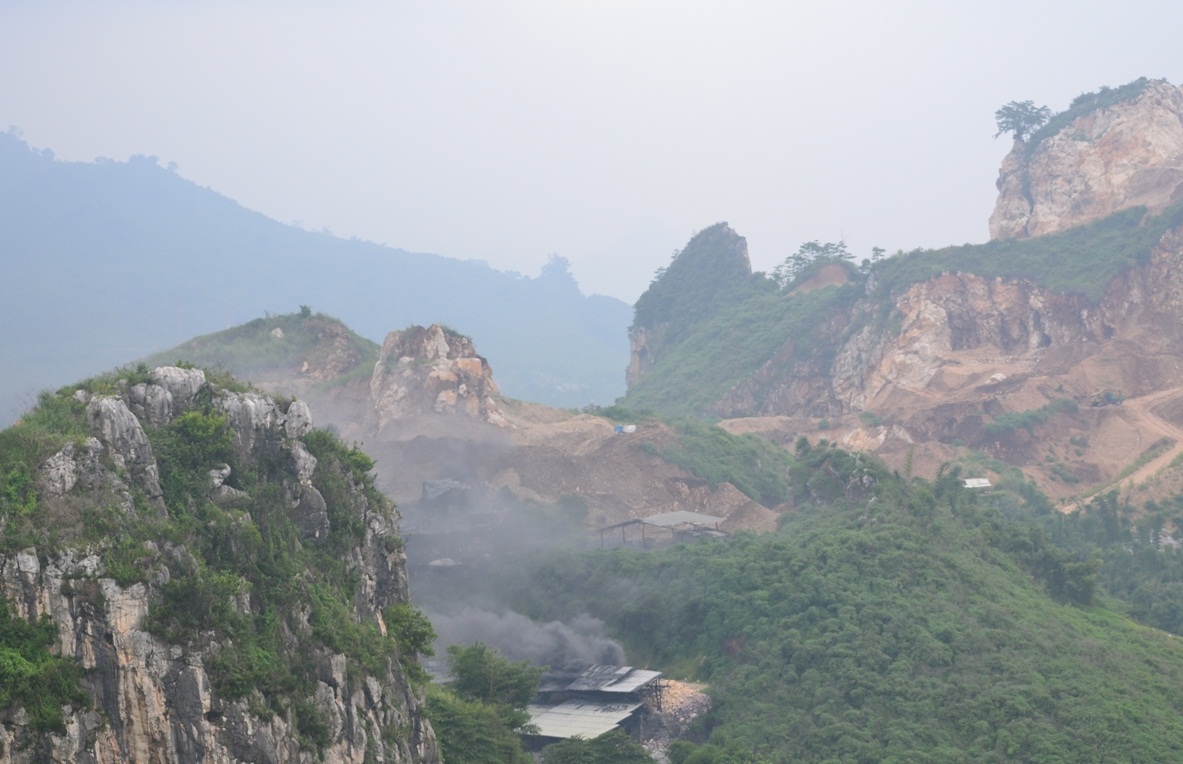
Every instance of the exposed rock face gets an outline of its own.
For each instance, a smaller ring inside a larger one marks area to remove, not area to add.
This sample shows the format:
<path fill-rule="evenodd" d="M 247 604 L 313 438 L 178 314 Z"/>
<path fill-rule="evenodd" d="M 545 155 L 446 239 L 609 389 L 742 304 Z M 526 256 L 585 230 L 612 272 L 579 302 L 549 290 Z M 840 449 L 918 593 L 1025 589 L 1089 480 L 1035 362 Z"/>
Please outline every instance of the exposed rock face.
<path fill-rule="evenodd" d="M 371 378 L 370 387 L 380 429 L 393 420 L 412 415 L 425 414 L 459 415 L 499 426 L 507 425 L 498 405 L 499 393 L 487 361 L 478 355 L 470 339 L 446 330 L 437 324 L 428 328 L 416 327 L 388 334 Z"/>
<path fill-rule="evenodd" d="M 897 333 L 883 334 L 868 325 L 843 345 L 834 362 L 833 393 L 845 410 L 865 410 L 877 394 L 891 386 L 927 389 L 943 367 L 953 362 L 956 352 L 987 347 L 999 355 L 1019 356 L 1033 354 L 1047 347 L 1072 347 L 1080 342 L 1096 342 L 1112 332 L 1103 311 L 1091 310 L 1085 298 L 1050 292 L 1027 282 L 985 278 L 970 274 L 947 274 L 912 287 L 895 303 L 902 326 Z"/>
<path fill-rule="evenodd" d="M 716 402 L 715 412 L 730 419 L 733 432 L 761 432 L 787 445 L 803 431 L 834 428 L 820 435 L 857 449 L 876 451 L 895 466 L 910 465 L 913 451 L 933 469 L 963 446 L 981 450 L 1011 464 L 1024 466 L 1051 496 L 1067 496 L 1074 490 L 1064 473 L 1089 482 L 1102 482 L 1148 447 L 1153 438 L 1140 430 L 1140 403 L 1106 409 L 1094 408 L 1098 391 L 1111 391 L 1150 405 L 1183 397 L 1183 229 L 1164 234 L 1147 263 L 1114 278 L 1099 301 L 1048 290 L 1026 280 L 990 278 L 964 273 L 946 273 L 906 289 L 888 308 L 868 299 L 834 316 L 810 340 L 834 350 L 820 355 L 795 352 L 796 338 L 790 337 L 767 362 Z M 1025 425 L 1001 433 L 990 425 L 1007 413 L 1033 412 L 1058 401 L 1076 401 L 1075 412 L 1048 420 L 1048 429 L 1033 434 Z M 1049 448 L 1057 447 L 1060 461 L 1047 468 Z"/>
<path fill-rule="evenodd" d="M 1183 89 L 1160 81 L 1149 82 L 1136 98 L 1087 113 L 1035 144 L 1017 142 L 1004 160 L 998 181 L 999 195 L 988 225 L 991 238 L 1023 238 L 1061 231 L 1136 205 L 1145 205 L 1154 213 L 1183 197 Z"/>
<path fill-rule="evenodd" d="M 87 408 L 87 415 L 93 435 L 101 442 L 117 469 L 128 471 L 134 484 L 145 492 L 151 502 L 159 502 L 162 494 L 159 484 L 159 474 L 150 443 L 139 421 L 132 413 L 122 399 L 113 397 L 99 397 L 90 401 Z"/>
<path fill-rule="evenodd" d="M 312 380 L 326 380 L 338 377 L 357 368 L 362 358 L 347 329 L 339 322 L 326 320 L 318 316 L 308 320 L 313 322 L 319 340 L 301 364 L 300 371 L 303 376 Z"/>
<path fill-rule="evenodd" d="M 24 619 L 48 616 L 59 629 L 61 655 L 72 656 L 86 671 L 82 682 L 94 701 L 92 709 L 68 709 L 65 734 L 36 739 L 20 712 L 0 722 L 0 763 L 17 762 L 310 762 L 439 762 L 433 731 L 422 716 L 421 701 L 396 661 L 380 676 L 324 650 L 311 657 L 319 668 L 312 703 L 328 728 L 328 743 L 321 752 L 303 745 L 285 713 L 261 716 L 244 700 L 227 701 L 214 691 L 206 667 L 212 646 L 169 644 L 147 630 L 146 620 L 173 565 L 190 565 L 192 558 L 183 548 L 144 542 L 156 559 L 150 581 L 123 586 L 105 575 L 102 559 L 90 549 L 27 550 L 0 557 L 0 591 Z M 329 522 L 324 499 L 310 484 L 318 463 L 293 433 L 304 434 L 312 426 L 306 407 L 292 403 L 285 413 L 269 398 L 257 394 L 209 391 L 199 373 L 181 369 L 159 369 L 152 375 L 158 384 L 134 385 L 119 396 L 96 396 L 88 402 L 87 415 L 94 437 L 64 447 L 40 468 L 37 480 L 46 500 L 79 503 L 122 496 L 122 510 L 131 511 L 130 487 L 159 500 L 158 469 L 142 424 L 130 407 L 138 409 L 145 421 L 176 416 L 204 393 L 227 415 L 237 449 L 245 456 L 269 452 L 287 456 L 288 473 L 282 478 L 301 536 L 314 542 L 325 536 Z M 409 600 L 404 556 L 393 517 L 370 506 L 360 488 L 351 494 L 357 516 L 365 520 L 364 542 L 352 550 L 346 563 L 359 579 L 353 606 L 358 617 L 382 625 L 382 608 Z M 227 466 L 210 472 L 211 498 L 233 502 L 246 495 L 223 484 L 231 470 Z"/>

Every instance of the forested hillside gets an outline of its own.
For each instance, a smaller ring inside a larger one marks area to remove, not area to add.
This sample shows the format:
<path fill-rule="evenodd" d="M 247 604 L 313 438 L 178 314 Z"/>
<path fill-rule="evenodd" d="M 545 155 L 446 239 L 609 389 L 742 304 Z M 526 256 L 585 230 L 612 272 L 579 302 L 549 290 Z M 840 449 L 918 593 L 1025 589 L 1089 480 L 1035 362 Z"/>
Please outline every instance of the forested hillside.
<path fill-rule="evenodd" d="M 494 270 L 481 263 L 461 261 L 303 230 L 273 221 L 140 156 L 124 162 L 67 163 L 53 160 L 51 152 L 35 152 L 11 132 L 0 134 L 0 234 L 6 268 L 0 287 L 5 320 L 0 322 L 0 345 L 6 361 L 0 371 L 0 423 L 7 423 L 33 402 L 38 390 L 133 361 L 196 336 L 241 323 L 269 312 L 290 312 L 303 303 L 338 316 L 368 339 L 380 342 L 387 332 L 415 323 L 445 323 L 475 338 L 498 363 L 497 375 L 507 395 L 559 405 L 608 404 L 623 391 L 622 372 L 627 362 L 628 305 L 611 298 L 581 294 L 563 259 L 553 259 L 536 278 Z"/>
<path fill-rule="evenodd" d="M 777 533 L 711 540 L 650 552 L 618 550 L 539 558 L 473 574 L 464 584 L 538 619 L 562 619 L 585 613 L 604 619 L 629 648 L 630 660 L 709 682 L 715 708 L 699 729 L 704 761 L 1113 762 L 1167 761 L 1183 755 L 1183 645 L 1166 633 L 1136 624 L 1106 605 L 1108 595 L 1098 586 L 1102 556 L 1058 548 L 1045 531 L 1008 520 L 986 500 L 964 488 L 955 468 L 932 483 L 906 480 L 868 457 L 801 442 L 796 452 L 790 480 L 797 507 Z"/>

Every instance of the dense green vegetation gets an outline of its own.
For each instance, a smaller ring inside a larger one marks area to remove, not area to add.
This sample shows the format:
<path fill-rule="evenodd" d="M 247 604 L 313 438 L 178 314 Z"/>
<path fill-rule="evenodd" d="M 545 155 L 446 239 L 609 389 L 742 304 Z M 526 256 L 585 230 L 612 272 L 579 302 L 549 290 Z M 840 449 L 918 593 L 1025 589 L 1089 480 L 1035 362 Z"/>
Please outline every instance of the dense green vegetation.
<path fill-rule="evenodd" d="M 655 761 L 642 746 L 621 732 L 611 732 L 592 739 L 573 738 L 561 741 L 544 749 L 541 758 L 543 764 L 649 764 Z"/>
<path fill-rule="evenodd" d="M 1091 301 L 1097 301 L 1113 278 L 1130 268 L 1148 263 L 1153 248 L 1167 231 L 1183 223 L 1183 205 L 1175 205 L 1160 215 L 1148 217 L 1144 207 L 1130 208 L 1091 223 L 1061 232 L 1027 239 L 994 240 L 981 245 L 965 245 L 935 250 L 918 250 L 886 259 L 872 270 L 877 293 L 883 297 L 901 293 L 913 284 L 950 271 L 969 273 L 987 277 L 1023 278 L 1055 291 L 1082 295 Z"/>
<path fill-rule="evenodd" d="M 705 416 L 711 414 L 711 407 L 729 390 L 749 376 L 792 338 L 790 357 L 825 374 L 837 346 L 826 332 L 832 319 L 840 315 L 856 301 L 861 291 L 857 285 L 831 286 L 791 295 L 782 294 L 771 279 L 756 282 L 733 302 L 720 307 L 712 319 L 698 324 L 679 342 L 665 346 L 651 371 L 637 384 L 631 387 L 624 400 L 627 405 L 678 415 Z"/>
<path fill-rule="evenodd" d="M 34 475 L 41 462 L 71 441 L 79 442 L 89 435 L 83 416 L 84 405 L 75 400 L 44 392 L 39 398 L 39 404 L 14 426 L 0 432 L 0 515 L 9 518 L 3 542 L 7 542 L 15 536 L 18 543 L 1 543 L 0 550 L 7 551 L 17 549 L 25 533 L 33 531 L 37 524 L 32 519 L 38 503 Z"/>
<path fill-rule="evenodd" d="M 721 428 L 691 419 L 679 419 L 672 423 L 678 434 L 678 443 L 657 453 L 663 458 L 710 482 L 712 488 L 726 481 L 754 500 L 770 507 L 783 503 L 788 497 L 788 478 L 791 459 L 785 450 L 765 439 L 750 435 L 738 436 L 730 434 Z"/>
<path fill-rule="evenodd" d="M 650 286 L 636 303 L 633 325 L 651 327 L 670 324 L 668 340 L 677 342 L 696 323 L 711 318 L 718 308 L 729 303 L 748 288 L 753 280 L 745 242 L 724 223 L 718 223 L 696 234 L 682 251 L 675 252 L 670 265 L 659 270 Z"/>
<path fill-rule="evenodd" d="M 42 501 L 29 479 L 47 456 L 68 443 L 81 443 L 86 434 L 85 407 L 72 397 L 73 387 L 42 396 L 39 406 L 17 426 L 0 433 L 0 510 L 4 522 L 1 547 L 8 552 L 34 545 L 45 556 L 81 540 L 100 550 L 105 574 L 123 585 L 159 579 L 162 568 L 169 572 L 145 624 L 150 632 L 172 643 L 212 649 L 205 662 L 214 690 L 224 699 L 245 699 L 257 715 L 289 714 L 301 743 L 315 749 L 328 743 L 330 731 L 313 704 L 319 653 L 345 654 L 349 669 L 385 678 L 398 670 L 395 658 L 412 665 L 415 653 L 427 651 L 434 635 L 424 617 L 407 604 L 387 609 L 390 627 L 385 637 L 374 623 L 359 622 L 351 606 L 360 580 L 347 566 L 350 551 L 365 542 L 364 511 L 393 514 L 393 507 L 373 484 L 373 460 L 324 431 L 310 432 L 302 441 L 318 462 L 311 482 L 324 498 L 330 523 L 327 539 L 303 539 L 293 519 L 289 454 L 276 443 L 247 459 L 236 453 L 225 417 L 216 410 L 211 388 L 203 388 L 193 408 L 159 428 L 145 427 L 158 466 L 164 506 L 155 506 L 136 488 L 130 509 L 100 491 L 84 500 Z M 44 729 L 61 723 L 44 708 L 49 701 L 68 703 L 80 697 L 75 674 L 41 655 L 49 637 L 46 624 L 24 626 L 0 612 L 0 660 L 11 678 L 11 693 L 0 700 L 26 706 Z M 209 471 L 222 465 L 231 466 L 227 484 L 243 492 L 236 502 L 220 506 L 209 499 Z M 147 377 L 146 367 L 81 382 L 80 388 L 102 394 Z M 79 578 L 67 582 L 73 594 L 102 603 L 95 580 Z M 30 702 L 28 688 L 41 683 L 52 690 L 45 698 Z M 426 681 L 413 667 L 408 673 L 412 680 Z"/>
<path fill-rule="evenodd" d="M 745 241 L 722 222 L 697 234 L 666 268 L 661 270 L 637 303 L 633 327 L 649 330 L 648 347 L 653 354 L 653 367 L 639 383 L 632 385 L 622 402 L 628 407 L 682 416 L 708 417 L 719 399 L 779 351 L 782 365 L 794 362 L 815 373 L 825 373 L 837 346 L 833 335 L 842 331 L 848 321 L 842 318 L 862 293 L 860 273 L 848 261 L 853 257 L 842 244 L 809 242 L 787 258 L 771 277 L 750 271 Z M 852 283 L 797 292 L 793 288 L 830 263 L 845 268 Z"/>
<path fill-rule="evenodd" d="M 12 614 L 7 603 L 0 597 L 0 712 L 9 712 L 18 707 L 24 708 L 28 714 L 30 727 L 36 732 L 65 732 L 61 707 L 71 705 L 86 706 L 90 701 L 79 685 L 80 670 L 73 662 L 53 654 L 59 637 L 57 628 L 46 615 L 33 624 Z"/>
<path fill-rule="evenodd" d="M 443 687 L 429 687 L 427 712 L 438 737 L 444 759 L 448 764 L 525 764 L 532 760 L 522 749 L 518 733 L 526 729 L 530 718 L 526 710 L 537 689 L 542 669 L 525 662 L 511 662 L 484 644 L 453 645 L 448 648 L 448 663 L 453 682 Z"/>
<path fill-rule="evenodd" d="M 1099 558 L 1098 584 L 1107 605 L 1126 613 L 1136 620 L 1174 634 L 1183 633 L 1183 548 L 1178 545 L 1179 532 L 1183 527 L 1183 494 L 1165 500 L 1149 501 L 1140 507 L 1120 500 L 1113 491 L 1096 496 L 1079 512 L 1067 515 L 1052 511 L 1031 514 L 1011 500 L 1005 490 L 990 497 L 989 501 L 1014 520 L 1032 526 L 1057 546 L 1078 559 Z"/>
<path fill-rule="evenodd" d="M 678 755 L 694 761 L 744 761 L 744 749 L 770 762 L 846 761 L 975 762 L 1006 761 L 1093 762 L 1173 760 L 1183 755 L 1183 647 L 1163 633 L 1142 627 L 1098 604 L 1101 555 L 1057 545 L 1047 530 L 1013 522 L 963 487 L 958 469 L 945 470 L 934 483 L 904 480 L 872 459 L 823 445 L 799 444 L 792 484 L 799 511 L 786 516 L 781 532 L 759 536 L 740 534 L 725 542 L 705 541 L 646 553 L 628 550 L 556 555 L 513 564 L 479 577 L 490 593 L 499 592 L 513 608 L 542 620 L 588 613 L 605 620 L 628 645 L 630 661 L 709 681 L 715 708 L 698 731 L 705 748 L 678 747 Z"/>

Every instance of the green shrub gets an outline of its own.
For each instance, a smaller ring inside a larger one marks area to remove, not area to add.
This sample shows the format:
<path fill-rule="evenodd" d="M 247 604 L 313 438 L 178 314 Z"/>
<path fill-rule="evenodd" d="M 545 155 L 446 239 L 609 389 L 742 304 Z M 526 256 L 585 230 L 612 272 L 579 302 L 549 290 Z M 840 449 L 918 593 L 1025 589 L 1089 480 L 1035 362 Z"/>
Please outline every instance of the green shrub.
<path fill-rule="evenodd" d="M 427 693 L 426 714 L 436 733 L 444 761 L 450 764 L 529 764 L 532 760 L 522 749 L 520 740 L 513 730 L 507 727 L 494 708 L 478 701 L 464 699 L 441 687 L 429 685 Z"/>
<path fill-rule="evenodd" d="M 1025 239 L 1000 239 L 977 245 L 964 245 L 935 250 L 916 250 L 886 259 L 872 269 L 876 299 L 885 305 L 888 296 L 900 294 L 913 284 L 925 281 L 945 272 L 973 273 L 979 276 L 1029 280 L 1052 291 L 1081 295 L 1093 303 L 1097 302 L 1112 279 L 1130 268 L 1148 263 L 1153 249 L 1167 231 L 1183 223 L 1183 204 L 1176 204 L 1157 216 L 1147 217 L 1146 207 L 1135 207 L 1120 211 L 1094 222 L 1057 233 Z"/>
<path fill-rule="evenodd" d="M 678 433 L 678 443 L 660 452 L 662 458 L 709 482 L 714 487 L 724 482 L 730 483 L 750 498 L 769 507 L 777 506 L 787 500 L 790 457 L 787 451 L 764 439 L 753 435 L 733 435 L 719 427 L 690 419 L 678 419 L 671 424 Z"/>
<path fill-rule="evenodd" d="M 1065 111 L 1055 114 L 1040 128 L 1034 132 L 1025 147 L 1028 155 L 1032 154 L 1037 146 L 1043 141 L 1054 136 L 1080 117 L 1111 106 L 1136 99 L 1152 81 L 1143 77 L 1116 88 L 1102 87 L 1099 91 L 1085 93 L 1076 97 Z"/>
<path fill-rule="evenodd" d="M 7 603 L 0 597 L 0 710 L 9 711 L 20 706 L 28 712 L 31 729 L 36 732 L 65 733 L 65 727 L 61 707 L 66 706 L 87 706 L 90 700 L 79 684 L 81 671 L 70 659 L 53 655 L 58 641 L 57 628 L 47 615 L 32 624 L 12 614 Z"/>
<path fill-rule="evenodd" d="M 1060 413 L 1076 413 L 1079 405 L 1073 400 L 1064 398 L 1052 401 L 1037 409 L 1015 412 L 1006 412 L 985 425 L 983 429 L 986 435 L 993 438 L 1004 436 L 1017 429 L 1024 429 L 1031 433 L 1034 427 L 1043 423 L 1049 418 Z"/>

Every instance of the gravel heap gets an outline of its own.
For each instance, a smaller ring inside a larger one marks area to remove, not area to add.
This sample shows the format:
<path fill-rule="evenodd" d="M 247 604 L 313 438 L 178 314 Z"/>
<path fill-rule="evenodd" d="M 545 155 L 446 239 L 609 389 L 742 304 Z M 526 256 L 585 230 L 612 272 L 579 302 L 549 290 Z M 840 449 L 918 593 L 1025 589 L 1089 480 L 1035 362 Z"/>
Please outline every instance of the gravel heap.
<path fill-rule="evenodd" d="M 686 735 L 693 719 L 710 709 L 710 698 L 701 691 L 703 686 L 664 678 L 661 682 L 662 692 L 662 706 L 660 710 L 653 706 L 649 707 L 650 714 L 645 720 L 644 725 L 643 746 L 660 762 L 666 761 L 666 750 L 672 741 Z"/>

